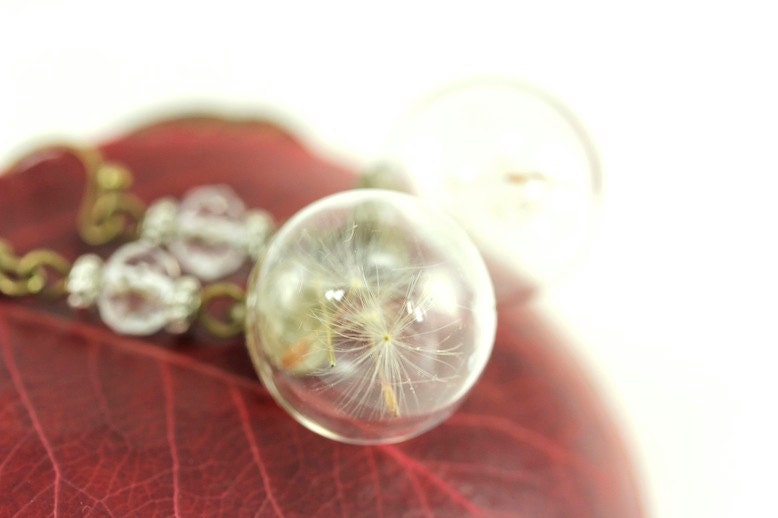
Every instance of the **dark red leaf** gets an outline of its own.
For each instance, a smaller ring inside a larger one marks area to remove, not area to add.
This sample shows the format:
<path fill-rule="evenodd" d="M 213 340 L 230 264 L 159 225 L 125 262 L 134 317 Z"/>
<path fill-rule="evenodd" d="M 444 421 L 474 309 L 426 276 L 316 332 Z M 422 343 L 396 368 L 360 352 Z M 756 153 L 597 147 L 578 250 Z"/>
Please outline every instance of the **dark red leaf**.
<path fill-rule="evenodd" d="M 218 341 L 198 331 L 178 340 L 163 335 L 143 340 L 116 336 L 91 315 L 73 315 L 62 302 L 0 300 L 0 516 L 92 515 L 137 516 L 427 516 L 642 517 L 638 493 L 621 441 L 601 402 L 542 317 L 522 308 L 501 310 L 496 348 L 485 375 L 459 411 L 439 428 L 401 445 L 361 447 L 338 444 L 305 430 L 277 406 L 257 380 L 240 340 Z M 232 185 L 251 206 L 265 207 L 282 220 L 321 195 L 348 188 L 354 181 L 351 173 L 315 156 L 289 134 L 269 124 L 229 122 L 205 118 L 170 121 L 149 127 L 102 146 L 107 157 L 130 166 L 137 180 L 134 190 L 147 202 L 164 195 L 179 196 L 192 186 L 220 182 Z M 75 216 L 84 183 L 83 172 L 71 156 L 43 152 L 24 162 L 0 180 L 0 233 L 19 250 L 50 246 L 72 259 L 90 249 L 75 234 Z"/>

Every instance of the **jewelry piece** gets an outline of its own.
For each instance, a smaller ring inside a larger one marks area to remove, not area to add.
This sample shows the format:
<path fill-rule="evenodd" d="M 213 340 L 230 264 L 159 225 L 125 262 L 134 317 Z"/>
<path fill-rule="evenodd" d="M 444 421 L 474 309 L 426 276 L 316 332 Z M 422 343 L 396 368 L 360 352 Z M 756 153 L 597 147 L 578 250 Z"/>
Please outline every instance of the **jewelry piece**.
<path fill-rule="evenodd" d="M 600 186 L 600 171 L 595 151 L 582 126 L 565 106 L 536 88 L 509 80 L 484 79 L 468 81 L 445 89 L 421 103 L 398 124 L 386 148 L 383 164 L 364 180 L 366 185 L 399 189 L 416 195 L 449 213 L 469 232 L 498 278 L 509 277 L 515 281 L 496 286 L 500 302 L 523 297 L 566 272 L 588 243 L 595 216 L 595 202 Z"/>
<path fill-rule="evenodd" d="M 243 202 L 231 188 L 225 185 L 199 187 L 188 192 L 179 205 L 173 198 L 164 198 L 151 205 L 147 210 L 141 228 L 141 238 L 159 245 L 166 245 L 178 261 L 184 271 L 191 273 L 203 280 L 215 280 L 237 271 L 249 256 L 256 261 L 262 252 L 274 226 L 272 218 L 266 211 L 256 210 L 247 211 Z"/>
<path fill-rule="evenodd" d="M 225 185 L 191 190 L 179 207 L 171 198 L 152 203 L 141 225 L 142 204 L 128 192 L 131 177 L 126 169 L 103 161 L 96 151 L 76 150 L 90 176 L 78 226 L 95 244 L 134 234 L 140 228 L 141 240 L 121 245 L 105 263 L 93 253 L 81 256 L 72 264 L 54 252 L 38 249 L 18 258 L 8 244 L 0 240 L 0 293 L 7 296 L 65 295 L 74 309 L 97 305 L 102 321 L 119 334 L 146 335 L 163 330 L 181 334 L 196 320 L 217 336 L 229 336 L 245 330 L 248 350 L 260 377 L 277 402 L 306 427 L 331 439 L 360 444 L 395 442 L 413 437 L 440 423 L 454 411 L 481 374 L 490 356 L 496 328 L 495 298 L 488 272 L 475 246 L 453 220 L 410 195 L 378 189 L 355 190 L 326 197 L 303 209 L 282 226 L 262 254 L 272 226 L 267 214 L 248 211 Z M 189 267 L 211 277 L 241 264 L 247 255 L 259 256 L 248 282 L 248 298 L 238 284 L 219 282 L 202 286 L 196 278 L 182 274 L 178 259 L 157 245 L 162 243 L 189 255 L 201 254 L 195 263 L 214 257 L 219 266 Z M 216 298 L 227 298 L 230 307 L 225 320 L 208 310 Z M 53 268 L 60 278 L 46 273 Z"/>
<path fill-rule="evenodd" d="M 193 276 L 181 275 L 179 265 L 174 257 L 148 241 L 136 241 L 121 246 L 110 258 L 104 266 L 98 256 L 90 254 L 79 257 L 74 263 L 67 278 L 66 288 L 69 306 L 83 310 L 96 302 L 102 321 L 117 333 L 131 335 L 149 335 L 164 329 L 172 333 L 183 333 L 188 329 L 200 305 L 201 283 Z"/>
<path fill-rule="evenodd" d="M 248 347 L 260 377 L 277 401 L 305 426 L 327 437 L 353 443 L 397 442 L 412 437 L 438 424 L 452 413 L 483 371 L 491 352 L 496 326 L 495 298 L 488 272 L 475 246 L 453 220 L 410 195 L 375 189 L 350 191 L 326 197 L 305 208 L 286 223 L 272 241 L 264 259 L 256 265 L 248 285 L 247 330 Z"/>

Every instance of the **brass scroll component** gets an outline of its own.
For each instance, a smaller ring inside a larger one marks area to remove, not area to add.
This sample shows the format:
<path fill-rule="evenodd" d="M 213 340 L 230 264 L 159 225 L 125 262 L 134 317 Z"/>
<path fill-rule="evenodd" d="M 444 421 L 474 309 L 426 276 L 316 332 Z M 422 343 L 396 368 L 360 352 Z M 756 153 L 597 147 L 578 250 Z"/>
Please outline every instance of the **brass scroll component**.
<path fill-rule="evenodd" d="M 118 163 L 106 162 L 99 150 L 86 148 L 65 148 L 74 154 L 83 164 L 87 177 L 87 183 L 78 218 L 79 235 L 89 245 L 101 245 L 119 238 L 134 238 L 145 210 L 144 202 L 128 191 L 132 184 L 132 176 L 129 170 Z"/>
<path fill-rule="evenodd" d="M 56 297 L 65 294 L 65 280 L 70 270 L 70 263 L 60 255 L 47 249 L 39 249 L 31 251 L 23 256 L 17 256 L 9 244 L 0 238 L 0 293 L 7 296 L 16 297 L 41 294 L 47 297 Z M 49 274 L 49 270 L 56 272 L 60 278 L 53 280 Z"/>

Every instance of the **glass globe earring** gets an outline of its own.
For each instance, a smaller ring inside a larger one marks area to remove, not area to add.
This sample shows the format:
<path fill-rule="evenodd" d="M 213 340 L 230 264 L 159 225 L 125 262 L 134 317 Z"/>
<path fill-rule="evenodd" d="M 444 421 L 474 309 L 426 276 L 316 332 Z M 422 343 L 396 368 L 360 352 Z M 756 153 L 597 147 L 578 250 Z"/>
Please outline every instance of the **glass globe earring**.
<path fill-rule="evenodd" d="M 509 80 L 479 79 L 461 83 L 443 90 L 422 102 L 399 123 L 390 137 L 382 163 L 366 180 L 367 185 L 401 189 L 419 196 L 453 216 L 469 233 L 485 257 L 494 277 L 511 281 L 497 283 L 498 299 L 501 303 L 526 296 L 567 270 L 587 244 L 595 215 L 595 202 L 600 186 L 600 173 L 596 154 L 585 131 L 568 109 L 541 90 Z"/>
<path fill-rule="evenodd" d="M 248 284 L 246 333 L 247 345 L 260 378 L 279 404 L 307 428 L 332 439 L 361 444 L 396 442 L 418 435 L 441 422 L 454 411 L 483 371 L 491 352 L 496 328 L 495 298 L 490 278 L 480 254 L 465 232 L 444 214 L 411 195 L 377 189 L 347 191 L 316 201 L 289 220 L 272 239 L 265 255 L 255 266 Z"/>

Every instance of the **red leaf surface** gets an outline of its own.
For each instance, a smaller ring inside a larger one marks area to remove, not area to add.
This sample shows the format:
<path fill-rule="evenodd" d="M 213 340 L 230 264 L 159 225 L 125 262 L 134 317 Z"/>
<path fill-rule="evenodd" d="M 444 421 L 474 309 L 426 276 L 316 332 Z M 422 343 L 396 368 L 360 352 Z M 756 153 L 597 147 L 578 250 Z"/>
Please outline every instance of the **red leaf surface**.
<path fill-rule="evenodd" d="M 0 516 L 423 516 L 634 517 L 643 515 L 631 469 L 617 432 L 602 404 L 561 342 L 540 316 L 523 307 L 502 309 L 494 354 L 483 377 L 459 411 L 435 430 L 397 446 L 346 446 L 314 435 L 284 414 L 257 380 L 241 340 L 217 340 L 197 331 L 179 339 L 161 335 L 146 339 L 123 338 L 109 331 L 91 314 L 74 315 L 62 302 L 0 300 Z M 298 140 L 273 125 L 202 118 L 173 120 L 148 127 L 102 146 L 107 158 L 129 165 L 137 180 L 133 189 L 146 203 L 164 195 L 179 196 L 193 186 L 223 182 L 232 185 L 251 207 L 264 207 L 283 220 L 314 199 L 351 186 L 354 174 L 312 154 Z M 91 249 L 77 238 L 75 220 L 85 177 L 76 159 L 62 153 L 39 153 L 0 179 L 0 233 L 20 251 L 46 246 L 72 258 Z"/>

